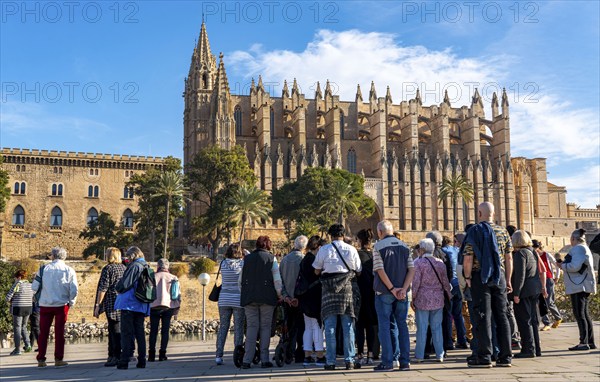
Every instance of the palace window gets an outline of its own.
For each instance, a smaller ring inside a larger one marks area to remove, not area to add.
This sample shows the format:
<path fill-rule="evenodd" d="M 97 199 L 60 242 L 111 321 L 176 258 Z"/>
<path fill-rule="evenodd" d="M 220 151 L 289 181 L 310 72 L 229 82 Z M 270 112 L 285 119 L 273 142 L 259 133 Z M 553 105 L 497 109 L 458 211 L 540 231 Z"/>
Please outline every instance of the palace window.
<path fill-rule="evenodd" d="M 98 219 L 98 211 L 94 208 L 93 207 L 88 211 L 87 218 L 87 224 L 90 225 L 97 221 Z"/>
<path fill-rule="evenodd" d="M 62 211 L 58 206 L 56 206 L 52 209 L 51 213 L 50 224 L 51 227 L 62 227 L 63 218 Z"/>
<path fill-rule="evenodd" d="M 235 129 L 237 137 L 238 136 L 242 135 L 242 111 L 240 107 L 236 106 L 234 113 Z"/>
<path fill-rule="evenodd" d="M 134 188 L 125 186 L 124 189 L 123 194 L 123 198 L 126 199 L 133 199 L 134 195 Z"/>
<path fill-rule="evenodd" d="M 97 176 L 99 175 L 99 171 L 98 169 L 94 169 L 90 168 L 89 173 L 90 176 Z"/>
<path fill-rule="evenodd" d="M 123 214 L 122 221 L 124 227 L 127 228 L 133 228 L 133 214 L 131 210 L 130 209 L 126 209 Z"/>
<path fill-rule="evenodd" d="M 51 195 L 54 196 L 63 196 L 63 185 L 59 183 L 53 183 L 51 187 Z"/>
<path fill-rule="evenodd" d="M 99 196 L 99 186 L 95 185 L 89 185 L 88 188 L 88 197 L 93 198 L 98 198 Z"/>
<path fill-rule="evenodd" d="M 56 165 L 53 169 L 53 173 L 56 174 L 62 174 L 63 172 L 63 171 L 62 167 L 58 167 Z"/>
<path fill-rule="evenodd" d="M 16 172 L 25 172 L 26 170 L 26 165 L 21 165 L 17 164 L 16 167 Z"/>
<path fill-rule="evenodd" d="M 15 182 L 13 192 L 13 194 L 18 194 L 25 195 L 26 193 L 26 183 L 24 182 Z"/>
<path fill-rule="evenodd" d="M 18 205 L 13 211 L 12 222 L 13 225 L 24 225 L 25 221 L 25 212 L 22 206 Z"/>
<path fill-rule="evenodd" d="M 348 171 L 356 174 L 356 152 L 354 148 L 352 148 L 348 151 L 347 156 L 347 163 Z"/>

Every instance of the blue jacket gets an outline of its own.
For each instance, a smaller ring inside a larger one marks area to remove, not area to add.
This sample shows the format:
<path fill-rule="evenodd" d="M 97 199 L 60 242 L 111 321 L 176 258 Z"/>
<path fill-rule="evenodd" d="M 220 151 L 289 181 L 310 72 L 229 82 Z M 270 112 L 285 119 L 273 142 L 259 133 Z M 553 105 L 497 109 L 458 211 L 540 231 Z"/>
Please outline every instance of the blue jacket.
<path fill-rule="evenodd" d="M 481 280 L 484 285 L 490 282 L 495 285 L 499 285 L 501 268 L 499 251 L 496 236 L 492 227 L 486 222 L 480 222 L 469 229 L 465 239 L 464 244 L 470 244 L 476 257 L 479 262 L 481 268 L 480 270 Z"/>
<path fill-rule="evenodd" d="M 148 317 L 150 310 L 150 304 L 139 301 L 135 296 L 135 290 L 142 271 L 147 264 L 143 258 L 140 258 L 129 264 L 122 277 L 115 287 L 118 294 L 115 301 L 114 310 L 125 310 L 143 313 Z"/>

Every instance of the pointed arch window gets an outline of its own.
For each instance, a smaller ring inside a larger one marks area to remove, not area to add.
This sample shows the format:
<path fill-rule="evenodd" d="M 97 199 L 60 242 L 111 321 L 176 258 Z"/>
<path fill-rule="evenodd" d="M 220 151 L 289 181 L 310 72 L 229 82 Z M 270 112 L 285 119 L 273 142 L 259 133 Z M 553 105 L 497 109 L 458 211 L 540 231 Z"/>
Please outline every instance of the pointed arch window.
<path fill-rule="evenodd" d="M 19 182 L 15 182 L 14 184 L 14 188 L 13 193 L 15 194 L 19 194 L 20 186 Z"/>
<path fill-rule="evenodd" d="M 275 119 L 274 110 L 272 106 L 270 109 L 270 130 L 271 138 L 274 138 L 275 134 Z"/>
<path fill-rule="evenodd" d="M 95 185 L 97 186 L 94 186 L 94 190 L 93 195 L 94 193 L 94 198 L 98 198 L 99 196 L 99 186 Z"/>
<path fill-rule="evenodd" d="M 63 185 L 59 183 L 53 183 L 51 187 L 51 195 L 54 196 L 63 196 Z"/>
<path fill-rule="evenodd" d="M 15 207 L 13 211 L 12 222 L 13 225 L 24 225 L 25 221 L 25 212 L 22 206 L 19 205 Z"/>
<path fill-rule="evenodd" d="M 123 214 L 122 221 L 124 227 L 127 228 L 133 228 L 133 219 L 134 217 L 132 212 L 130 209 L 126 209 Z"/>
<path fill-rule="evenodd" d="M 58 184 L 58 194 L 56 195 L 61 196 L 63 195 L 63 186 L 62 184 Z"/>
<path fill-rule="evenodd" d="M 241 136 L 242 134 L 242 111 L 240 106 L 236 106 L 234 113 L 234 117 L 235 125 L 236 136 Z"/>
<path fill-rule="evenodd" d="M 63 218 L 62 211 L 58 206 L 56 206 L 52 209 L 51 214 L 50 223 L 51 227 L 62 227 Z"/>
<path fill-rule="evenodd" d="M 89 209 L 87 216 L 87 223 L 88 225 L 92 225 L 93 223 L 97 222 L 98 218 L 98 211 L 94 208 L 93 207 Z"/>
<path fill-rule="evenodd" d="M 93 187 L 94 186 L 90 185 L 88 187 L 88 197 L 93 197 Z"/>
<path fill-rule="evenodd" d="M 342 110 L 340 110 L 339 118 L 340 120 L 340 137 L 343 141 L 344 138 L 345 122 L 344 114 Z"/>
<path fill-rule="evenodd" d="M 350 148 L 347 154 L 347 167 L 349 172 L 356 174 L 357 169 L 356 168 L 356 152 L 354 148 Z"/>
<path fill-rule="evenodd" d="M 26 184 L 25 182 L 21 182 L 20 187 L 20 194 L 26 194 Z"/>

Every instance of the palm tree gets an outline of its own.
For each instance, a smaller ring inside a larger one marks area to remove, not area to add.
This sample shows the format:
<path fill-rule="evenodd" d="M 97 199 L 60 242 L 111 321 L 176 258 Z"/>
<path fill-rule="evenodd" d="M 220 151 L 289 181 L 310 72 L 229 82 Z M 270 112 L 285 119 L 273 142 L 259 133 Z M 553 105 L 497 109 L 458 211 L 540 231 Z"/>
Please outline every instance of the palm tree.
<path fill-rule="evenodd" d="M 153 189 L 152 198 L 161 197 L 166 197 L 165 237 L 164 246 L 164 252 L 163 257 L 167 259 L 167 249 L 170 205 L 173 198 L 184 198 L 187 191 L 186 187 L 184 185 L 182 174 L 174 171 L 165 171 L 160 174 L 159 181 L 157 185 Z"/>
<path fill-rule="evenodd" d="M 439 204 L 442 204 L 449 196 L 452 200 L 453 205 L 454 227 L 454 235 L 456 232 L 458 223 L 457 208 L 458 198 L 461 197 L 465 203 L 470 203 L 473 199 L 474 192 L 473 187 L 466 178 L 459 174 L 455 174 L 443 180 L 438 197 Z"/>
<path fill-rule="evenodd" d="M 241 245 L 247 221 L 262 219 L 268 219 L 272 209 L 268 194 L 264 191 L 259 189 L 253 185 L 240 185 L 233 193 L 228 202 L 232 212 L 232 220 L 241 222 L 241 227 L 239 241 Z"/>
<path fill-rule="evenodd" d="M 347 215 L 355 214 L 359 212 L 360 206 L 355 199 L 353 184 L 352 182 L 347 182 L 345 178 L 340 178 L 331 184 L 330 189 L 330 194 L 328 199 L 323 201 L 323 205 L 321 207 L 321 211 L 329 216 L 333 215 L 337 217 L 337 222 L 345 227 L 346 223 L 345 219 Z"/>

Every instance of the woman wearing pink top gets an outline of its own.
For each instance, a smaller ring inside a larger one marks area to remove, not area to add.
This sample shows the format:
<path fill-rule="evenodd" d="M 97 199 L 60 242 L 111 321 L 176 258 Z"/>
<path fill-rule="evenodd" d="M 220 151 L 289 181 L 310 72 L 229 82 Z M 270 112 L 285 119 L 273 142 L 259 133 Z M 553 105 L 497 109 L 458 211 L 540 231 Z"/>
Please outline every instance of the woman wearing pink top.
<path fill-rule="evenodd" d="M 151 303 L 149 344 L 148 361 L 155 362 L 155 350 L 157 339 L 159 322 L 161 326 L 161 340 L 158 361 L 167 361 L 166 350 L 169 340 L 170 320 L 179 308 L 180 304 L 180 299 L 172 300 L 171 289 L 173 282 L 178 282 L 178 278 L 169 272 L 169 260 L 162 258 L 157 262 L 157 271 L 155 274 L 157 297 L 155 301 Z"/>
<path fill-rule="evenodd" d="M 424 239 L 419 242 L 419 249 L 421 256 L 414 261 L 415 273 L 412 285 L 412 307 L 415 312 L 417 328 L 417 339 L 415 351 L 416 362 L 422 362 L 424 358 L 424 352 L 428 327 L 431 327 L 432 336 L 437 360 L 443 363 L 444 349 L 442 327 L 444 300 L 444 292 L 450 297 L 450 284 L 448 280 L 444 263 L 439 259 L 433 257 L 433 252 L 435 247 L 434 242 L 430 239 Z"/>

